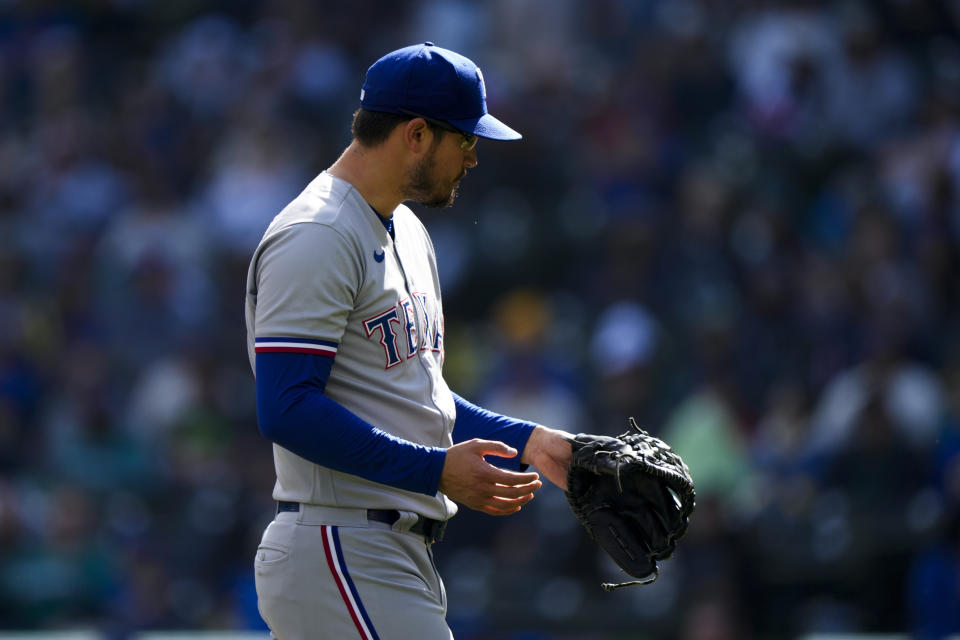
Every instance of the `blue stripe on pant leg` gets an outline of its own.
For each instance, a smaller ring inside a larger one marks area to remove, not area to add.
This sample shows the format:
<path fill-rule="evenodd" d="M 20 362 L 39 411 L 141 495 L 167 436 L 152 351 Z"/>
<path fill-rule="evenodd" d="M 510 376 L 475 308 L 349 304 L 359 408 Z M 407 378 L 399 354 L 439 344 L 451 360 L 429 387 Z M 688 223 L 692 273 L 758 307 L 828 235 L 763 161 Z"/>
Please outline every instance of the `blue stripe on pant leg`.
<path fill-rule="evenodd" d="M 365 608 L 353 581 L 349 574 L 342 550 L 339 535 L 339 527 L 333 526 L 332 531 L 338 560 L 343 572 L 344 577 L 363 618 L 372 635 L 374 640 L 379 640 L 379 637 Z"/>

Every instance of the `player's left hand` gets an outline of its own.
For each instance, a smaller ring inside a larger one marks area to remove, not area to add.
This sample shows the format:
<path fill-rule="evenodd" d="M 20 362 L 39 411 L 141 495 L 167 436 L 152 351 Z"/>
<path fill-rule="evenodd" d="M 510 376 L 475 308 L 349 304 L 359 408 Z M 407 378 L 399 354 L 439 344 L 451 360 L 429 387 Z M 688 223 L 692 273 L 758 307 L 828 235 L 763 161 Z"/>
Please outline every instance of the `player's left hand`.
<path fill-rule="evenodd" d="M 537 426 L 532 433 L 521 456 L 521 461 L 534 467 L 548 479 L 563 490 L 567 491 L 567 476 L 572 456 L 572 449 L 569 440 L 573 435 L 566 432 L 541 426 Z"/>

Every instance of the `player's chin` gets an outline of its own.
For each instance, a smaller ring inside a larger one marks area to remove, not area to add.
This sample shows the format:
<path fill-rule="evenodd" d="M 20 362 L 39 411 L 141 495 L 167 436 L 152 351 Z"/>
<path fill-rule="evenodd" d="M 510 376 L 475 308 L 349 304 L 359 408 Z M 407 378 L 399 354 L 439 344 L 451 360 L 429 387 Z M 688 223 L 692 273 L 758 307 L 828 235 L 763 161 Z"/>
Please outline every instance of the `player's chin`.
<path fill-rule="evenodd" d="M 459 188 L 459 178 L 448 191 L 439 192 L 432 197 L 421 201 L 420 204 L 432 208 L 448 208 L 452 206 L 458 194 Z"/>

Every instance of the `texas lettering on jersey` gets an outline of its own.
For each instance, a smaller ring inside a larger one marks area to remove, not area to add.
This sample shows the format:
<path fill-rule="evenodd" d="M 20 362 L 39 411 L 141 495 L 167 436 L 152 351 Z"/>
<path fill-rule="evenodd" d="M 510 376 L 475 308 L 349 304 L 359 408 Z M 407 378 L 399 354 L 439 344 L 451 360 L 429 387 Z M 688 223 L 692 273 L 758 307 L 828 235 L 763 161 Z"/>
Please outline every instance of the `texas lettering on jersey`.
<path fill-rule="evenodd" d="M 436 299 L 427 293 L 415 292 L 412 298 L 403 298 L 394 306 L 363 322 L 368 339 L 379 341 L 384 350 L 385 368 L 388 369 L 414 357 L 419 351 L 431 351 L 440 354 L 441 364 L 443 359 L 443 320 Z M 421 327 L 426 327 L 426 332 L 421 331 Z"/>

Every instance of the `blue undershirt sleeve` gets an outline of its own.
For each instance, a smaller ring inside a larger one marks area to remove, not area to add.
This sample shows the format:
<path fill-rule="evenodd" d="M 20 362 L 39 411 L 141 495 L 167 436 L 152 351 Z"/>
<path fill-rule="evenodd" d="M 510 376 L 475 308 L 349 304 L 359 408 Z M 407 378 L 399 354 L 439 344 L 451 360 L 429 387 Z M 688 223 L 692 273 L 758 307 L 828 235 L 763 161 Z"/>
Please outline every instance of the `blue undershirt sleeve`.
<path fill-rule="evenodd" d="M 323 393 L 333 362 L 331 358 L 319 355 L 296 353 L 258 353 L 256 357 L 256 391 L 258 424 L 261 433 L 271 441 L 312 462 L 339 471 L 398 488 L 433 496 L 437 493 L 446 454 L 445 449 L 420 445 L 394 436 L 364 421 L 342 405 Z"/>
<path fill-rule="evenodd" d="M 486 456 L 487 461 L 502 468 L 521 471 L 526 470 L 527 465 L 521 463 L 520 458 L 536 423 L 503 416 L 480 407 L 453 393 L 457 413 L 453 436 L 454 444 L 475 438 L 502 441 L 520 452 L 515 458 L 503 458 L 495 456 Z"/>

